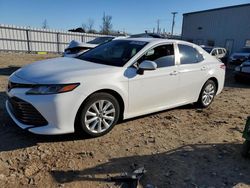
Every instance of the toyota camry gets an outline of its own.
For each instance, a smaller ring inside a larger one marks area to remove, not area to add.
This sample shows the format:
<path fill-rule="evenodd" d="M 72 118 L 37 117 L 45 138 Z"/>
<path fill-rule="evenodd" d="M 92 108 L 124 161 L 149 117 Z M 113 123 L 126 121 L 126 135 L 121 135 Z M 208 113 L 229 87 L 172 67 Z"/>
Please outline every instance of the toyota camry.
<path fill-rule="evenodd" d="M 194 44 L 182 41 L 165 39 L 147 38 L 128 38 L 126 39 L 114 40 L 96 47 L 75 58 L 62 57 L 36 62 L 19 69 L 10 76 L 7 91 L 8 98 L 6 102 L 6 108 L 10 116 L 18 126 L 33 133 L 47 135 L 72 133 L 78 131 L 94 137 L 100 136 L 109 132 L 119 120 L 126 119 L 172 108 L 191 103 L 195 103 L 201 108 L 206 108 L 211 104 L 215 96 L 221 92 L 224 86 L 225 64 L 210 55 L 200 47 Z"/>

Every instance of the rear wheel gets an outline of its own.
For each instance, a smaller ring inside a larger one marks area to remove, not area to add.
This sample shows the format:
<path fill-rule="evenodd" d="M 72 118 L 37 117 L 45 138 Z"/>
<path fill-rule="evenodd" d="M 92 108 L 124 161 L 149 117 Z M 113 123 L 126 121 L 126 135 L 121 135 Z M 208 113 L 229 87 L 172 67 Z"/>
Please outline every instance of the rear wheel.
<path fill-rule="evenodd" d="M 197 103 L 199 107 L 203 108 L 207 108 L 212 102 L 216 94 L 217 88 L 215 82 L 212 80 L 208 80 L 204 85 L 202 89 Z"/>
<path fill-rule="evenodd" d="M 87 100 L 84 104 L 82 109 L 79 115 L 79 126 L 80 130 L 84 132 L 93 137 L 96 137 L 101 136 L 108 133 L 114 126 L 117 122 L 119 118 L 120 110 L 119 104 L 115 97 L 107 93 L 95 93 L 87 99 Z"/>

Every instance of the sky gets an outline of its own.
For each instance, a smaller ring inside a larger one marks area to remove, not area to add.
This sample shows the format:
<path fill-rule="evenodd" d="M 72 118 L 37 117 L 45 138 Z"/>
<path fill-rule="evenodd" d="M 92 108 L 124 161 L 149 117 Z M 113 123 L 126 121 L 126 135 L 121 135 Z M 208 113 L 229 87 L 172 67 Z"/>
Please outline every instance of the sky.
<path fill-rule="evenodd" d="M 132 34 L 144 32 L 146 30 L 153 30 L 153 28 L 157 28 L 157 20 L 160 19 L 160 28 L 168 32 L 171 32 L 172 16 L 171 12 L 179 12 L 176 16 L 176 22 L 174 30 L 174 34 L 180 34 L 182 25 L 182 14 L 184 13 L 235 5 L 250 3 L 250 0 L 125 0 L 56 0 L 0 0 L 0 24 L 4 24 L 22 26 L 28 26 L 37 28 L 41 28 L 44 21 L 46 18 L 49 28 L 66 30 L 79 27 L 84 23 L 88 23 L 89 18 L 90 19 L 94 20 L 94 28 L 99 31 L 102 20 L 103 13 L 104 14 L 112 16 L 112 21 L 113 29 L 127 32 Z"/>

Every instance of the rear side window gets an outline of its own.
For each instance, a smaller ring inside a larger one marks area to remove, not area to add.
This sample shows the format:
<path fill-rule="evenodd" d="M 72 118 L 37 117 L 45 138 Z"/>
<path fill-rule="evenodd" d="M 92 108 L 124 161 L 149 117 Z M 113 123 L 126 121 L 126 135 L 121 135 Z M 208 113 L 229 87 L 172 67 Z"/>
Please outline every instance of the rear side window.
<path fill-rule="evenodd" d="M 178 47 L 179 47 L 180 57 L 180 63 L 183 64 L 192 64 L 200 62 L 204 60 L 203 56 L 194 48 L 190 46 L 186 45 L 179 44 Z"/>
<path fill-rule="evenodd" d="M 222 49 L 218 49 L 218 54 L 223 54 L 223 53 Z"/>

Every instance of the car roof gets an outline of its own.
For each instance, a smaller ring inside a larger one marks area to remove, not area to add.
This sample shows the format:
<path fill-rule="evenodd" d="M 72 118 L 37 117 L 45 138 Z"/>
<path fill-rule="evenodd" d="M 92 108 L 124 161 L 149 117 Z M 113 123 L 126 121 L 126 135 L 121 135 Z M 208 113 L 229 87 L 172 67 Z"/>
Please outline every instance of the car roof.
<path fill-rule="evenodd" d="M 226 49 L 222 47 L 212 46 L 200 45 L 200 47 L 205 48 L 216 49 L 214 48 L 222 49 Z"/>
<path fill-rule="evenodd" d="M 167 38 L 162 35 L 157 33 L 141 33 L 139 34 L 135 34 L 130 36 L 129 38 Z"/>
<path fill-rule="evenodd" d="M 193 45 L 198 46 L 194 44 L 189 42 L 180 40 L 173 39 L 169 39 L 153 38 L 125 38 L 123 39 L 117 39 L 120 40 L 137 41 L 143 42 L 154 43 L 162 43 L 166 42 L 171 43 L 180 43 L 189 45 Z"/>

